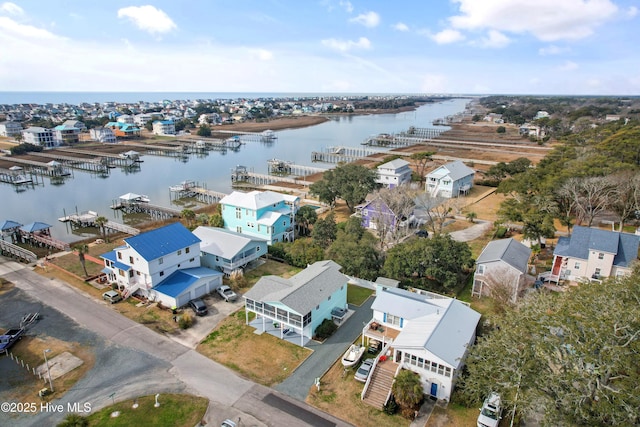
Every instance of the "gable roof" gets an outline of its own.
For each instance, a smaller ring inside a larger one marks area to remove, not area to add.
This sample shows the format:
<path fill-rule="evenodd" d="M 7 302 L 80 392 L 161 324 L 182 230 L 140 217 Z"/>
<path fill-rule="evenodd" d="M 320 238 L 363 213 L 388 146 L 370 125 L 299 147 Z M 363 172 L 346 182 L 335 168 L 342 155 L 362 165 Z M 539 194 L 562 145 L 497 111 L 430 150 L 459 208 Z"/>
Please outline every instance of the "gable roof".
<path fill-rule="evenodd" d="M 270 205 L 277 204 L 285 200 L 282 194 L 271 191 L 252 191 L 248 193 L 234 191 L 220 200 L 220 203 L 253 210 L 257 210 Z"/>
<path fill-rule="evenodd" d="M 22 226 L 23 225 L 19 223 L 11 220 L 6 220 L 0 224 L 0 231 L 5 231 L 14 229 L 18 228 Z"/>
<path fill-rule="evenodd" d="M 230 260 L 235 256 L 244 251 L 245 248 L 252 243 L 266 243 L 266 240 L 250 236 L 221 228 L 199 226 L 192 233 L 201 240 L 200 245 L 201 251 L 207 253 L 223 257 L 224 258 Z"/>
<path fill-rule="evenodd" d="M 127 244 L 142 256 L 145 260 L 150 261 L 200 242 L 200 239 L 192 233 L 180 223 L 178 222 L 132 237 L 124 239 Z"/>
<path fill-rule="evenodd" d="M 264 276 L 243 297 L 250 299 L 265 302 L 280 302 L 301 315 L 306 315 L 322 301 L 326 299 L 342 286 L 346 285 L 349 279 L 340 272 L 341 266 L 332 261 L 327 260 L 316 262 L 289 279 L 284 279 L 277 276 Z"/>
<path fill-rule="evenodd" d="M 456 161 L 443 165 L 428 174 L 429 175 L 440 175 L 444 176 L 448 175 L 451 179 L 455 181 L 470 175 L 476 174 L 474 170 L 468 167 L 460 160 L 456 160 Z"/>
<path fill-rule="evenodd" d="M 117 257 L 117 253 L 116 250 L 119 249 L 123 249 L 126 247 L 119 247 L 112 251 L 100 255 L 101 258 L 111 261 L 113 263 L 113 267 L 126 271 L 127 271 L 133 268 L 132 267 L 119 261 Z"/>
<path fill-rule="evenodd" d="M 51 228 L 51 225 L 41 222 L 33 222 L 31 223 L 20 227 L 20 230 L 30 233 L 39 231 Z"/>
<path fill-rule="evenodd" d="M 403 159 L 399 158 L 398 158 L 383 164 L 377 167 L 379 169 L 389 169 L 396 170 L 406 166 L 410 164 L 409 162 Z"/>
<path fill-rule="evenodd" d="M 586 260 L 589 256 L 589 251 L 596 251 L 614 254 L 614 258 L 613 265 L 621 267 L 629 267 L 632 261 L 638 259 L 638 250 L 640 242 L 640 236 L 627 233 L 623 233 L 579 226 L 574 226 L 570 237 L 560 237 L 553 255 L 576 258 Z"/>
<path fill-rule="evenodd" d="M 476 264 L 480 264 L 498 261 L 503 261 L 520 271 L 526 273 L 531 252 L 530 248 L 512 238 L 490 241 L 485 247 L 476 261 Z"/>
<path fill-rule="evenodd" d="M 205 267 L 194 267 L 175 271 L 165 279 L 153 288 L 156 291 L 175 298 L 181 294 L 193 284 L 203 277 L 222 276 L 222 273 Z"/>

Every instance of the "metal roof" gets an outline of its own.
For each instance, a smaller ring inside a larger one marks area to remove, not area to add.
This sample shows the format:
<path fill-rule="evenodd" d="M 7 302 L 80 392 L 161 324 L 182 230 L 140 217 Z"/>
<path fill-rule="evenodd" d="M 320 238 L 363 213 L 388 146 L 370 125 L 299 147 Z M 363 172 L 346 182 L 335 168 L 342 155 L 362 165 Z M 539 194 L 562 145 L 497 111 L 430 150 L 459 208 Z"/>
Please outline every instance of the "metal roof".
<path fill-rule="evenodd" d="M 31 223 L 20 227 L 20 230 L 31 233 L 43 230 L 48 229 L 52 226 L 51 225 L 41 222 L 33 222 Z"/>
<path fill-rule="evenodd" d="M 126 243 L 143 257 L 146 261 L 150 261 L 200 242 L 200 239 L 192 233 L 180 223 L 178 222 L 129 238 L 123 239 Z"/>
<path fill-rule="evenodd" d="M 222 276 L 222 273 L 214 270 L 203 267 L 195 267 L 193 268 L 178 270 L 174 272 L 153 288 L 156 291 L 174 298 L 176 298 L 187 290 L 200 279 L 205 277 Z"/>
<path fill-rule="evenodd" d="M 200 249 L 203 252 L 222 257 L 229 260 L 241 253 L 250 245 L 253 243 L 255 244 L 266 243 L 266 240 L 250 236 L 221 228 L 199 226 L 192 232 L 196 237 L 200 238 Z"/>
<path fill-rule="evenodd" d="M 0 224 L 0 231 L 5 231 L 10 230 L 21 227 L 23 225 L 19 223 L 11 220 L 5 220 L 4 222 Z"/>
<path fill-rule="evenodd" d="M 325 260 L 316 262 L 289 279 L 284 279 L 277 276 L 264 276 L 244 296 L 249 299 L 265 302 L 279 302 L 285 305 L 300 315 L 305 315 L 315 308 L 319 303 L 326 299 L 342 286 L 347 284 L 348 278 L 340 272 L 341 266 L 334 262 Z"/>
<path fill-rule="evenodd" d="M 292 201 L 291 197 L 285 198 L 283 194 L 271 191 L 253 191 L 246 193 L 234 191 L 220 200 L 221 205 L 222 204 L 254 210 L 257 210 L 286 200 L 288 201 Z"/>
<path fill-rule="evenodd" d="M 428 174 L 427 176 L 435 175 L 438 176 L 449 176 L 452 180 L 456 181 L 467 176 L 475 174 L 474 170 L 468 167 L 460 160 L 456 160 L 456 161 L 443 165 Z"/>
<path fill-rule="evenodd" d="M 397 288 L 385 288 L 376 296 L 371 309 L 401 317 L 408 320 L 415 319 L 430 315 L 442 311 L 450 303 L 451 299 L 434 299 L 424 295 Z"/>
<path fill-rule="evenodd" d="M 102 258 L 110 261 L 114 263 L 114 267 L 120 269 L 124 271 L 129 271 L 132 267 L 119 261 L 117 258 L 117 254 L 116 250 L 114 250 L 100 255 L 101 259 Z"/>
<path fill-rule="evenodd" d="M 512 238 L 492 241 L 487 244 L 478 258 L 475 264 L 480 264 L 498 261 L 503 261 L 520 271 L 526 273 L 531 252 L 530 248 Z"/>
<path fill-rule="evenodd" d="M 376 167 L 379 169 L 386 169 L 397 170 L 410 164 L 409 162 L 403 159 L 395 159 Z"/>

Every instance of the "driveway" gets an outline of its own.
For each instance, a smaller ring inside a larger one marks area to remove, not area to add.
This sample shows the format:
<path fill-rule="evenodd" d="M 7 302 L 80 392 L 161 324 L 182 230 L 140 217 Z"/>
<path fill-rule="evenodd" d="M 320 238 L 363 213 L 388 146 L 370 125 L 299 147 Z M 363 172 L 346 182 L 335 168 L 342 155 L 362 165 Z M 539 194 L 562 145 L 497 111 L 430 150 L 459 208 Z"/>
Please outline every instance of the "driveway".
<path fill-rule="evenodd" d="M 362 332 L 362 328 L 374 316 L 371 309 L 374 299 L 373 295 L 360 307 L 350 305 L 349 308 L 355 311 L 338 329 L 335 333 L 321 344 L 311 340 L 307 347 L 314 351 L 286 380 L 273 388 L 296 399 L 304 401 L 313 385 L 316 378 L 323 376 L 336 360 L 342 356 L 348 347 Z"/>
<path fill-rule="evenodd" d="M 322 425 L 348 426 L 345 422 L 280 394 L 270 389 L 241 378 L 231 371 L 187 347 L 134 322 L 113 310 L 105 303 L 91 297 L 63 282 L 44 278 L 25 266 L 0 257 L 0 276 L 14 283 L 21 293 L 16 297 L 40 306 L 40 311 L 51 310 L 43 320 L 61 318 L 60 331 L 71 334 L 62 338 L 73 338 L 76 333 L 86 334 L 96 353 L 96 365 L 64 396 L 51 403 L 65 405 L 69 402 L 89 402 L 95 410 L 111 404 L 110 394 L 116 391 L 115 400 L 133 399 L 138 396 L 173 391 L 190 393 L 206 397 L 211 401 L 205 421 L 214 426 L 225 418 L 241 417 L 244 425 L 272 425 L 307 426 L 306 418 L 323 420 Z M 18 419 L 13 425 L 56 425 L 66 414 L 40 412 L 35 415 Z M 52 336 L 59 336 L 53 331 Z"/>
<path fill-rule="evenodd" d="M 490 221 L 480 220 L 475 220 L 475 225 L 462 230 L 451 232 L 450 234 L 453 240 L 460 242 L 466 242 L 474 240 L 481 237 L 492 227 L 492 223 Z"/>

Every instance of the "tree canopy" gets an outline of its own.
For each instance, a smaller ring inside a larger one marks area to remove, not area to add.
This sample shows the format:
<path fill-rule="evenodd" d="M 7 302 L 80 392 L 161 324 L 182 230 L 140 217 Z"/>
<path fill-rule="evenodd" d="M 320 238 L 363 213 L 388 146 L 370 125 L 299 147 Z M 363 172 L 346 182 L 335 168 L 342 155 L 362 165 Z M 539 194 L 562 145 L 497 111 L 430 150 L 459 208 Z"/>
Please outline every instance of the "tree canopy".
<path fill-rule="evenodd" d="M 322 179 L 314 183 L 309 187 L 311 194 L 318 196 L 320 200 L 330 205 L 334 204 L 337 198 L 344 200 L 350 212 L 354 212 L 356 205 L 364 201 L 366 196 L 372 191 L 379 186 L 376 181 L 378 175 L 376 171 L 360 165 L 349 163 L 324 172 Z"/>
<path fill-rule="evenodd" d="M 640 395 L 637 391 L 640 375 L 638 356 L 640 350 L 640 268 L 636 268 L 631 276 L 620 279 L 609 279 L 602 283 L 588 283 L 570 291 L 556 295 L 541 293 L 525 298 L 518 307 L 493 320 L 493 329 L 479 340 L 471 349 L 467 361 L 467 374 L 460 383 L 461 397 L 469 404 L 477 405 L 490 391 L 498 392 L 511 412 L 516 411 L 516 416 L 544 415 L 549 425 L 640 425 Z"/>

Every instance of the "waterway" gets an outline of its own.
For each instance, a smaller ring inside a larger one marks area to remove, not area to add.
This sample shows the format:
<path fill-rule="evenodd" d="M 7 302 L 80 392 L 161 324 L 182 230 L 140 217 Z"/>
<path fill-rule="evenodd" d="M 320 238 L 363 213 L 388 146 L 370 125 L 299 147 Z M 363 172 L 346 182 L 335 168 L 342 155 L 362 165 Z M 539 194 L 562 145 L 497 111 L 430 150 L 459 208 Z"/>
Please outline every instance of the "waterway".
<path fill-rule="evenodd" d="M 75 170 L 72 177 L 57 185 L 44 177 L 44 184 L 19 192 L 11 185 L 0 183 L 0 221 L 11 220 L 24 224 L 37 221 L 52 225 L 52 237 L 71 243 L 88 235 L 73 233 L 69 226 L 57 220 L 65 214 L 90 210 L 119 222 L 125 222 L 119 212 L 110 209 L 111 204 L 121 195 L 129 192 L 147 195 L 153 204 L 181 209 L 185 206 L 174 205 L 168 188 L 185 180 L 193 180 L 209 189 L 226 193 L 231 192 L 231 171 L 237 165 L 243 165 L 258 173 L 267 173 L 267 160 L 274 158 L 290 161 L 296 164 L 330 168 L 334 165 L 311 162 L 311 151 L 319 151 L 330 146 L 360 146 L 365 139 L 372 135 L 405 131 L 411 126 L 420 127 L 432 127 L 433 120 L 463 111 L 469 99 L 455 99 L 424 105 L 414 111 L 392 114 L 353 116 L 342 116 L 312 127 L 279 131 L 277 140 L 271 143 L 247 142 L 238 151 L 210 152 L 205 156 L 191 155 L 186 162 L 171 158 L 145 155 L 139 171 L 131 173 L 118 168 L 112 169 L 108 177 L 101 178 L 86 172 Z"/>

